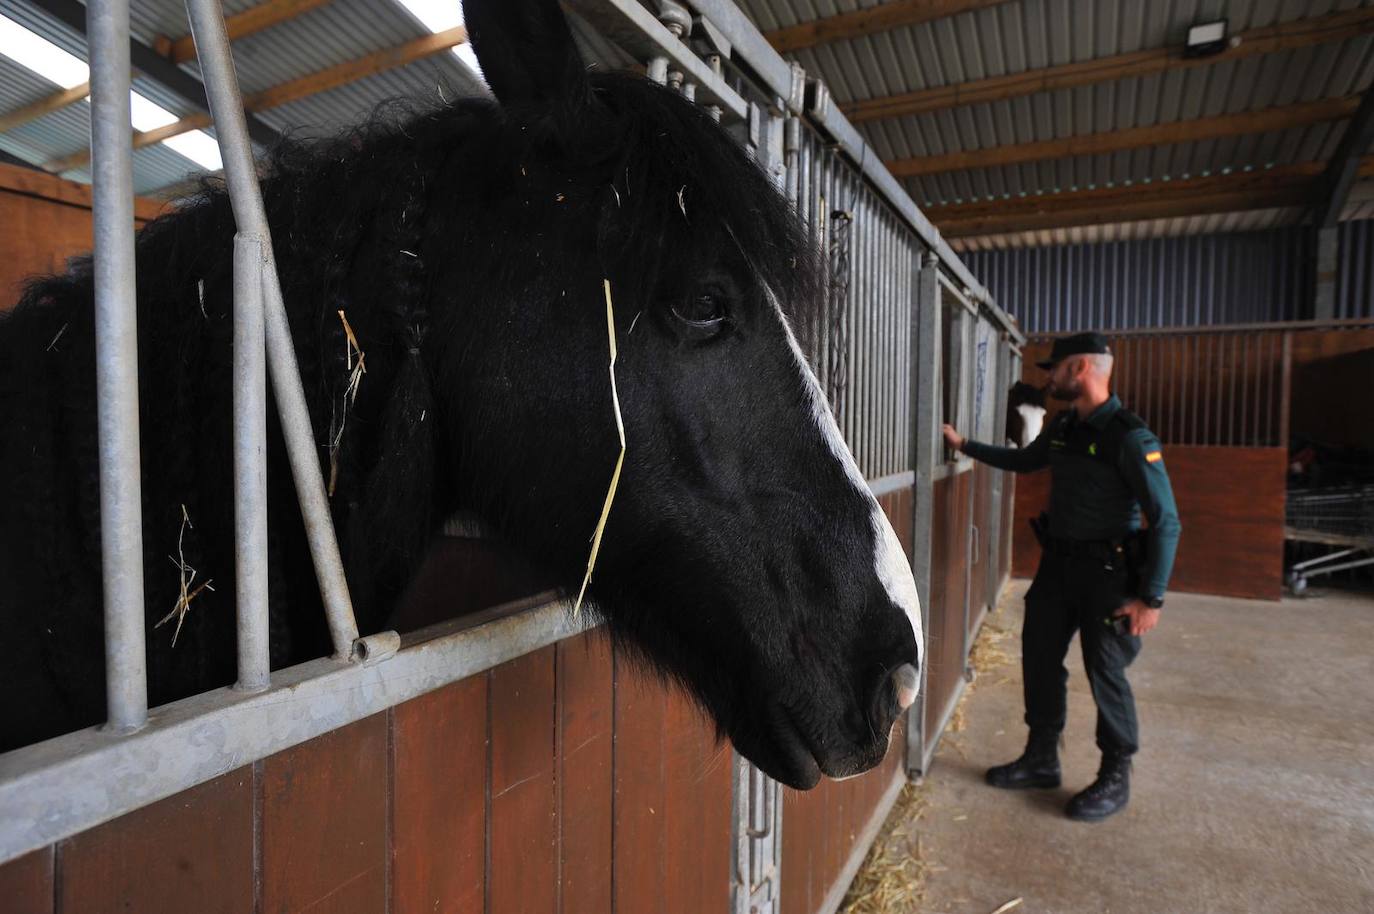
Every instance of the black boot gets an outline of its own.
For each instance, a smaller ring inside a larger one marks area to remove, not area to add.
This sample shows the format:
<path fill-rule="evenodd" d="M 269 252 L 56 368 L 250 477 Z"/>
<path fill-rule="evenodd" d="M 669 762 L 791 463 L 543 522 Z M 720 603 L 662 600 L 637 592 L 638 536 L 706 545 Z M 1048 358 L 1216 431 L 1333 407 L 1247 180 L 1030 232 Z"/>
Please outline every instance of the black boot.
<path fill-rule="evenodd" d="M 1066 808 L 1066 813 L 1069 818 L 1080 821 L 1100 821 L 1124 809 L 1128 805 L 1131 762 L 1129 757 L 1104 756 L 1097 778 L 1089 787 L 1073 797 Z"/>
<path fill-rule="evenodd" d="M 1011 763 L 991 768 L 986 772 L 985 779 L 990 786 L 1005 789 L 1055 788 L 1061 785 L 1061 773 L 1057 749 L 1058 736 L 1044 737 L 1032 734 L 1025 751 L 1020 757 Z"/>

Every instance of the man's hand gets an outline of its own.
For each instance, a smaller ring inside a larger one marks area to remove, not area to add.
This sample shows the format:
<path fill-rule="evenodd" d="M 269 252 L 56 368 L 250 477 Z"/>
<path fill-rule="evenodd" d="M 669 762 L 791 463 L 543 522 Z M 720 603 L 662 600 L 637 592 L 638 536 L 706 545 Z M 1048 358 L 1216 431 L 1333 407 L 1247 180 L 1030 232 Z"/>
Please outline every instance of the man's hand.
<path fill-rule="evenodd" d="M 1129 617 L 1129 634 L 1136 636 L 1141 636 L 1153 629 L 1158 623 L 1161 610 L 1148 607 L 1144 602 L 1138 599 L 1134 599 L 1118 609 L 1114 615 L 1118 617 L 1125 616 Z"/>
<path fill-rule="evenodd" d="M 956 451 L 961 451 L 965 442 L 965 438 L 956 431 L 953 426 L 943 423 L 942 430 L 945 441 L 948 447 Z"/>

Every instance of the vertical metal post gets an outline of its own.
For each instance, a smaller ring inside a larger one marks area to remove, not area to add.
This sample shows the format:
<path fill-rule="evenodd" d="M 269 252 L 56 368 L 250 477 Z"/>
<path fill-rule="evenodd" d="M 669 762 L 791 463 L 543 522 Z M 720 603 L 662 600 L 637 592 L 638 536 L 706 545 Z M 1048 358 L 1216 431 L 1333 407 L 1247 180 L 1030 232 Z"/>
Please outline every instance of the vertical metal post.
<path fill-rule="evenodd" d="M 130 96 L 129 0 L 90 0 L 87 31 L 90 43 L 96 359 L 107 710 L 108 728 L 121 733 L 134 730 L 146 723 L 147 707 L 137 354 L 137 331 Z"/>
<path fill-rule="evenodd" d="M 264 255 L 263 284 L 268 364 L 289 458 L 336 657 L 343 659 L 353 657 L 358 634 L 324 487 L 319 461 L 271 247 L 270 233 L 252 156 L 243 109 L 219 0 L 187 0 L 187 9 L 224 164 L 224 170 L 236 223 L 242 233 L 261 239 Z"/>
<path fill-rule="evenodd" d="M 266 476 L 266 388 L 264 292 L 265 252 L 262 238 L 241 233 L 235 237 L 234 257 L 233 390 L 233 450 L 236 536 L 235 540 L 238 668 L 237 690 L 258 691 L 269 686 L 267 493 Z"/>
<path fill-rule="evenodd" d="M 1329 227 L 1319 227 L 1315 230 L 1316 260 L 1316 284 L 1315 288 L 1313 318 L 1317 320 L 1329 320 L 1335 318 L 1337 282 L 1339 267 L 1339 232 L 1337 227 L 1333 225 Z"/>
<path fill-rule="evenodd" d="M 939 428 L 942 398 L 941 383 L 941 307 L 937 260 L 933 254 L 925 253 L 916 258 L 913 265 L 916 271 L 912 311 L 912 374 L 909 382 L 913 388 L 912 453 L 915 473 L 912 566 L 921 606 L 923 631 L 928 634 L 931 630 L 932 593 L 930 589 L 934 470 L 943 459 Z M 909 775 L 922 775 L 925 765 L 925 711 L 928 700 L 929 643 L 923 647 L 918 700 L 908 712 L 906 767 Z"/>

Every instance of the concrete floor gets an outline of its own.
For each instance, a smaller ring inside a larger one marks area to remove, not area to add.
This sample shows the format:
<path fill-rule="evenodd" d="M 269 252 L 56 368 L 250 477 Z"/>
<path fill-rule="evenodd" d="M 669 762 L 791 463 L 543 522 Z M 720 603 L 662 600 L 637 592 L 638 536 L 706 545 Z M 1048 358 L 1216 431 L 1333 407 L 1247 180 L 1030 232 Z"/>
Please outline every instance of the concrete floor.
<path fill-rule="evenodd" d="M 966 728 L 946 738 L 927 783 L 928 804 L 916 829 L 930 872 L 921 911 L 925 914 L 988 914 L 1012 899 L 1023 898 L 1017 914 L 1147 914 L 1374 912 L 1374 598 L 1339 594 L 1273 603 L 1171 594 L 1164 617 L 1131 670 L 1143 727 L 1130 808 L 1102 824 L 1079 824 L 1062 817 L 1064 802 L 1095 775 L 1094 712 L 1076 641 L 1070 652 L 1071 677 L 1064 786 L 1061 790 L 1009 793 L 984 786 L 983 770 L 1017 756 L 1024 742 L 1018 640 L 1025 582 L 1014 582 L 993 622 L 1013 632 L 1003 643 L 1012 662 L 984 675 L 965 703 Z"/>

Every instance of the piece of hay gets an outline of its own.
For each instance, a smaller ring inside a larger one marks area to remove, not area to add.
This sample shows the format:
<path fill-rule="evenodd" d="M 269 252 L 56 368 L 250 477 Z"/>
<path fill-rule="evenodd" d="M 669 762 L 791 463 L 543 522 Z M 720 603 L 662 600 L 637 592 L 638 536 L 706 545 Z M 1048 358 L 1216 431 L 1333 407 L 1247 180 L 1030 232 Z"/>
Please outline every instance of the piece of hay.
<path fill-rule="evenodd" d="M 45 351 L 52 351 L 53 349 L 69 327 L 69 323 L 64 323 L 51 340 Z"/>
<path fill-rule="evenodd" d="M 609 280 L 603 278 L 610 354 L 609 369 L 613 406 L 620 446 L 620 450 L 600 517 L 594 533 L 586 572 L 574 606 L 574 618 L 580 614 L 580 608 L 596 562 L 606 522 L 617 490 L 626 451 L 626 439 L 616 383 L 615 368 L 617 353 L 612 296 Z"/>
<path fill-rule="evenodd" d="M 329 444 L 330 476 L 327 488 L 328 497 L 332 497 L 336 489 L 338 474 L 338 455 L 346 425 L 348 408 L 355 403 L 362 377 L 366 372 L 365 357 L 354 332 L 346 317 L 345 311 L 341 309 L 337 311 L 346 336 L 346 365 L 349 371 L 349 377 L 344 397 L 347 402 L 343 404 L 341 417 L 337 417 L 337 426 Z M 335 420 L 331 419 L 331 428 Z"/>
<path fill-rule="evenodd" d="M 1023 897 L 1017 897 L 996 908 L 991 914 L 1004 914 L 1020 906 L 1023 902 Z"/>
<path fill-rule="evenodd" d="M 172 642 L 174 648 L 185 617 L 189 611 L 191 602 L 204 590 L 214 591 L 212 580 L 207 580 L 195 588 L 191 589 L 198 572 L 185 561 L 183 548 L 184 534 L 187 528 L 193 529 L 185 504 L 181 505 L 182 521 L 178 537 L 178 557 L 174 559 L 169 555 L 169 559 L 180 571 L 180 590 L 178 598 L 172 610 L 153 627 L 158 628 L 175 616 L 177 620 Z"/>

